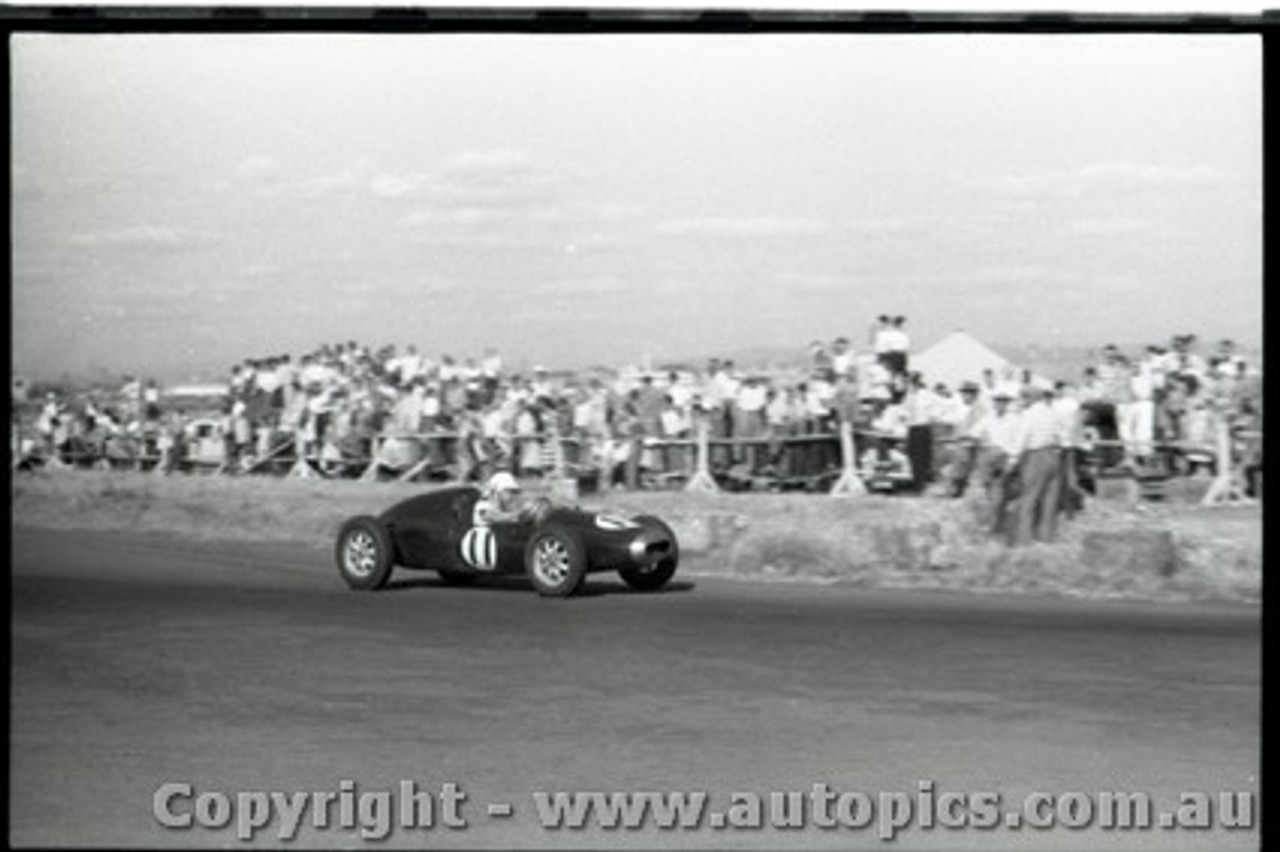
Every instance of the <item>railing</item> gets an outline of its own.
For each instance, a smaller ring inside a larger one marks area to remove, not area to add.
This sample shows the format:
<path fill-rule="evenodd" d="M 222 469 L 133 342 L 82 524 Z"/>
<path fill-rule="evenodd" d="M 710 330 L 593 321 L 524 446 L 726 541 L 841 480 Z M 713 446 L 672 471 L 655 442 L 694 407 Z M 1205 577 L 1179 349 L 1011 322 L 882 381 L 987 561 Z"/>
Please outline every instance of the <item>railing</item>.
<path fill-rule="evenodd" d="M 368 452 L 325 453 L 325 445 L 293 433 L 282 433 L 260 453 L 194 456 L 175 453 L 167 443 L 151 437 L 136 439 L 131 452 L 105 445 L 49 451 L 40 444 L 32 451 L 12 453 L 12 466 L 87 467 L 161 473 L 196 470 L 227 474 L 260 474 L 266 472 L 298 478 L 353 477 L 365 482 L 383 481 L 412 482 L 425 476 L 455 482 L 468 481 L 485 468 L 495 466 L 485 442 L 506 446 L 501 455 L 513 457 L 519 470 L 551 480 L 597 481 L 632 489 L 681 487 L 690 491 L 717 492 L 724 488 L 809 489 L 840 496 L 865 494 L 878 473 L 859 464 L 858 445 L 900 446 L 903 438 L 841 424 L 836 433 L 742 437 L 713 436 L 703 423 L 693 438 L 634 437 L 603 439 L 554 434 L 493 438 L 452 431 L 437 431 L 415 434 L 377 434 L 367 438 Z M 1261 439 L 1261 431 L 1232 429 L 1226 421 L 1220 421 L 1212 448 L 1202 442 L 1090 440 L 1090 449 L 1137 447 L 1184 454 L 1197 453 L 1214 466 L 1214 477 L 1202 502 L 1208 505 L 1246 501 L 1240 450 Z M 419 456 L 411 461 L 386 457 L 387 446 L 400 441 L 408 442 Z M 969 441 L 962 437 L 937 437 L 935 443 L 944 446 Z M 21 426 L 16 425 L 18 447 L 24 442 Z M 618 454 L 601 460 L 602 451 Z M 926 476 L 909 476 L 918 483 Z"/>

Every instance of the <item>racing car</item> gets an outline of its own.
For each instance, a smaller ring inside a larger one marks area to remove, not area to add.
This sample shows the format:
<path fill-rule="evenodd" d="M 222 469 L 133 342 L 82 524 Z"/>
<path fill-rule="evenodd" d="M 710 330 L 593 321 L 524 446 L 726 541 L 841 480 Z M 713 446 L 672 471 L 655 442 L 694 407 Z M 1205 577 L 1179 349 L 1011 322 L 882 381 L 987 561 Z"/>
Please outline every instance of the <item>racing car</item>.
<path fill-rule="evenodd" d="M 342 579 L 354 590 L 375 590 L 385 587 L 395 566 L 436 571 L 447 583 L 463 585 L 491 575 L 527 575 L 536 591 L 543 596 L 566 597 L 580 590 L 588 573 L 616 571 L 629 586 L 642 591 L 654 591 L 665 585 L 675 573 L 679 561 L 678 540 L 668 525 L 653 515 L 632 516 L 559 505 L 544 497 L 532 500 L 514 521 L 473 524 L 473 511 L 483 492 L 473 485 L 443 487 L 402 501 L 376 516 L 363 515 L 348 519 L 342 526 L 336 540 L 335 557 Z"/>

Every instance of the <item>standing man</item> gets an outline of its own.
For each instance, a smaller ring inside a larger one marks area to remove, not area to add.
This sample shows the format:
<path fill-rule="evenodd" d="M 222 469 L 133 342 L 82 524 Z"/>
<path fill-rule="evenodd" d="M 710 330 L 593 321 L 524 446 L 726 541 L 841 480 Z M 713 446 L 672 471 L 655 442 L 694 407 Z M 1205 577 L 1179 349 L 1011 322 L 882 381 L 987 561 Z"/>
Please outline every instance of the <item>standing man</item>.
<path fill-rule="evenodd" d="M 1076 512 L 1084 508 L 1084 493 L 1080 487 L 1078 467 L 1083 443 L 1083 421 L 1081 405 L 1074 388 L 1065 381 L 1056 381 L 1054 387 L 1052 406 L 1059 416 L 1062 430 L 1061 475 L 1061 492 L 1059 508 L 1068 519 L 1073 518 Z"/>
<path fill-rule="evenodd" d="M 1149 351 L 1146 356 L 1133 364 L 1130 382 L 1130 400 L 1125 410 L 1129 444 L 1125 447 L 1132 450 L 1134 460 L 1139 463 L 1146 463 L 1154 450 L 1155 430 L 1155 397 L 1157 390 L 1157 378 L 1152 362 L 1153 353 Z"/>
<path fill-rule="evenodd" d="M 896 316 L 889 323 L 878 335 L 879 346 L 883 348 L 881 359 L 895 377 L 905 376 L 908 364 L 908 354 L 910 347 L 910 339 L 904 328 L 906 320 L 905 316 Z"/>
<path fill-rule="evenodd" d="M 855 353 L 851 350 L 848 338 L 842 336 L 837 338 L 832 342 L 831 353 L 831 367 L 835 372 L 838 379 L 845 376 L 853 376 L 855 368 Z"/>
<path fill-rule="evenodd" d="M 1021 416 L 1017 442 L 1018 468 L 1022 484 L 1022 495 L 1017 508 L 1015 525 L 1010 532 L 1009 543 L 1013 546 L 1028 544 L 1034 539 L 1044 542 L 1053 540 L 1056 533 L 1056 519 L 1061 488 L 1061 448 L 1064 442 L 1061 415 L 1049 404 L 1053 392 L 1033 387 L 1026 391 L 1028 404 Z"/>
<path fill-rule="evenodd" d="M 986 522 L 992 533 L 998 534 L 1006 530 L 1005 516 L 1012 497 L 1012 480 L 1017 472 L 1018 444 L 1020 416 L 1012 410 L 1012 396 L 1006 388 L 998 385 L 992 392 L 990 400 L 991 408 L 979 420 L 973 430 L 973 436 L 980 446 L 978 468 L 988 505 Z"/>
<path fill-rule="evenodd" d="M 978 402 L 979 388 L 975 382 L 967 381 L 960 386 L 959 399 L 953 406 L 951 421 L 953 427 L 952 460 L 949 472 L 949 494 L 953 497 L 962 497 L 977 463 L 980 446 L 978 428 L 985 414 L 985 407 Z"/>

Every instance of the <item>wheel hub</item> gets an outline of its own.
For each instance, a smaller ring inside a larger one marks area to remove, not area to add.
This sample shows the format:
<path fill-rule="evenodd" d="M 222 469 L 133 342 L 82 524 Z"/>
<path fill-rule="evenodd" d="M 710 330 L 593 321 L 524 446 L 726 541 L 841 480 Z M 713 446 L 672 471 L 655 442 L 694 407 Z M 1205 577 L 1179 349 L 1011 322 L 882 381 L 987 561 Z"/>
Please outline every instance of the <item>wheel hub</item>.
<path fill-rule="evenodd" d="M 553 585 L 558 585 L 564 582 L 570 571 L 568 550 L 563 543 L 556 539 L 550 538 L 539 542 L 536 550 L 534 562 L 534 569 L 542 580 Z"/>
<path fill-rule="evenodd" d="M 377 544 L 369 533 L 362 531 L 353 532 L 348 538 L 345 549 L 345 564 L 348 571 L 352 574 L 359 577 L 368 577 L 377 565 Z"/>

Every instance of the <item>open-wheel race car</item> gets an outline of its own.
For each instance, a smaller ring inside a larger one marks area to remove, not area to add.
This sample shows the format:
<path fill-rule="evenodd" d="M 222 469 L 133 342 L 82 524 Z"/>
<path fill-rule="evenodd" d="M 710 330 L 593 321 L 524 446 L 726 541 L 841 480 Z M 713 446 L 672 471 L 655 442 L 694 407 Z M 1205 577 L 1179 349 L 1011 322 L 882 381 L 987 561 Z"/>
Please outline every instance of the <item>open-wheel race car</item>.
<path fill-rule="evenodd" d="M 579 591 L 588 572 L 616 571 L 629 586 L 646 592 L 664 587 L 678 568 L 679 554 L 676 536 L 662 520 L 650 515 L 631 516 L 558 505 L 543 497 L 530 502 L 516 520 L 477 524 L 473 514 L 483 492 L 475 486 L 451 486 L 403 500 L 377 516 L 356 516 L 343 523 L 336 542 L 335 557 L 342 578 L 353 589 L 376 590 L 386 585 L 395 566 L 436 571 L 446 582 L 463 586 L 483 576 L 526 575 L 540 595 L 564 597 Z"/>

